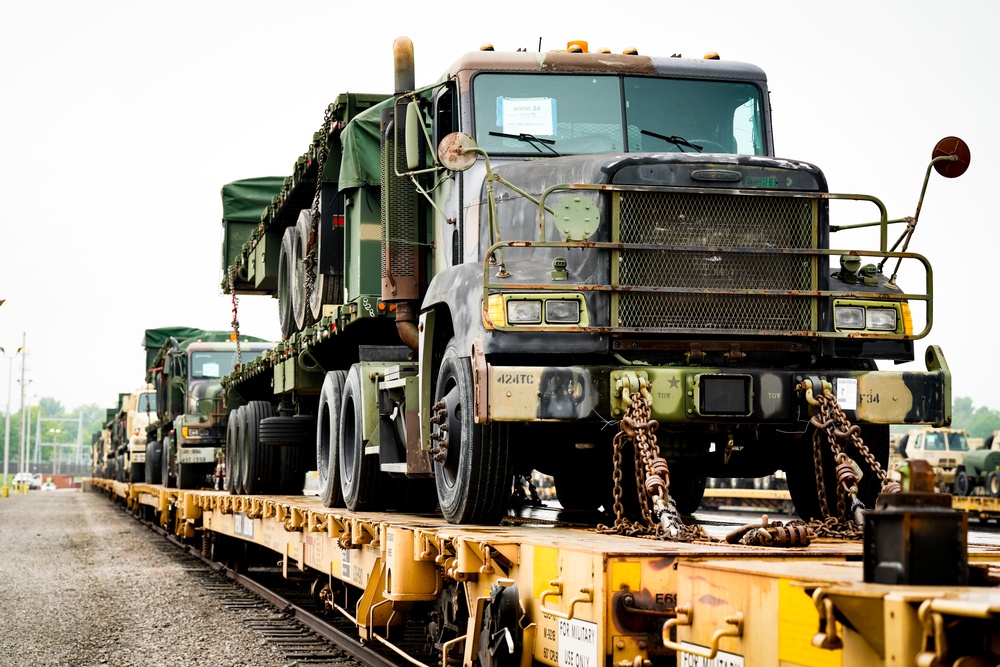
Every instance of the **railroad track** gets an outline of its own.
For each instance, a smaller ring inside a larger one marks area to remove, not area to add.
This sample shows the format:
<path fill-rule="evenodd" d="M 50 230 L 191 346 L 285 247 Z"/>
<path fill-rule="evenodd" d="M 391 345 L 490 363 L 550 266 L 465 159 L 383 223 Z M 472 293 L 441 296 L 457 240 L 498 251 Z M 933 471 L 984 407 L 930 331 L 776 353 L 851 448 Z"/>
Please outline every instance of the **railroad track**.
<path fill-rule="evenodd" d="M 410 662 L 380 652 L 377 646 L 361 645 L 353 621 L 343 617 L 322 615 L 309 590 L 302 587 L 303 582 L 286 580 L 278 568 L 254 567 L 242 574 L 206 557 L 193 545 L 183 542 L 154 523 L 140 519 L 141 523 L 151 530 L 157 539 L 154 543 L 158 551 L 181 565 L 198 587 L 211 593 L 221 607 L 237 615 L 240 621 L 280 652 L 290 665 L 308 665 L 316 667 L 399 667 Z"/>

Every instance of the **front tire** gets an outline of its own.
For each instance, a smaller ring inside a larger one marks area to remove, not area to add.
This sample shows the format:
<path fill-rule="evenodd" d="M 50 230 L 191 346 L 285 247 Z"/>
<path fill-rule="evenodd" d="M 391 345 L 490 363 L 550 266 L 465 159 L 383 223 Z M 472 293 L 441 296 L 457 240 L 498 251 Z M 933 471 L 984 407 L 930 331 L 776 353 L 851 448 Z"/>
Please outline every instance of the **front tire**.
<path fill-rule="evenodd" d="M 440 414 L 449 426 L 444 433 L 439 426 L 433 427 L 438 436 L 446 437 L 447 447 L 443 460 L 434 462 L 435 479 L 439 504 L 443 515 L 449 522 L 463 524 L 472 523 L 497 524 L 505 514 L 512 487 L 512 472 L 509 460 L 509 447 L 506 424 L 495 422 L 475 424 L 473 418 L 473 380 L 469 358 L 461 356 L 453 339 L 445 350 L 439 370 L 435 391 L 435 405 L 443 404 Z"/>

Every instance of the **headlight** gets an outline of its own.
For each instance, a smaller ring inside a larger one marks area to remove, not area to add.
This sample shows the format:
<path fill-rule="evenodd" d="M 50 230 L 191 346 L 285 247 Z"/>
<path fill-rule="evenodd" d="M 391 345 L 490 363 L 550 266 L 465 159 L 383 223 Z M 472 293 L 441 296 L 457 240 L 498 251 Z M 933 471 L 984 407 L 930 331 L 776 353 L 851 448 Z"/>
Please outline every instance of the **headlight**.
<path fill-rule="evenodd" d="M 894 308 L 877 308 L 869 307 L 867 310 L 867 328 L 872 330 L 887 331 L 896 331 L 897 313 Z"/>
<path fill-rule="evenodd" d="M 540 300 L 535 300 L 512 299 L 507 301 L 507 319 L 510 324 L 541 324 L 542 305 Z"/>
<path fill-rule="evenodd" d="M 855 306 L 837 306 L 834 308 L 835 328 L 840 329 L 865 329 L 865 313 L 863 307 Z"/>
<path fill-rule="evenodd" d="M 545 301 L 545 319 L 547 323 L 554 324 L 577 324 L 580 320 L 580 302 L 576 300 L 549 299 Z"/>

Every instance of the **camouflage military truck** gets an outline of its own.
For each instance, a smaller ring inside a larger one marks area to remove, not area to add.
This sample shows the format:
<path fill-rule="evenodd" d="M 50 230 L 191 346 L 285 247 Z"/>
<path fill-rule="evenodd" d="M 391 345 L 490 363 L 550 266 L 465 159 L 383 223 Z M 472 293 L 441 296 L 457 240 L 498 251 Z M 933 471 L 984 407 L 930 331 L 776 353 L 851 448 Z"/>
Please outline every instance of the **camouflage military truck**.
<path fill-rule="evenodd" d="M 898 447 L 899 453 L 903 459 L 923 459 L 933 466 L 937 481 L 942 491 L 964 496 L 969 493 L 970 483 L 965 464 L 965 457 L 970 450 L 967 434 L 964 430 L 947 428 L 912 429 L 901 438 Z"/>
<path fill-rule="evenodd" d="M 224 410 L 220 378 L 232 372 L 240 362 L 248 362 L 273 345 L 257 338 L 244 337 L 237 343 L 230 332 L 209 331 L 186 327 L 146 329 L 143 342 L 146 352 L 146 380 L 155 390 L 155 400 L 151 400 L 157 416 L 147 427 L 149 483 L 161 483 L 165 486 L 188 489 L 215 485 L 216 469 L 221 460 L 226 434 L 226 414 Z"/>
<path fill-rule="evenodd" d="M 915 341 L 930 333 L 931 265 L 907 249 L 917 218 L 891 219 L 874 196 L 830 194 L 823 171 L 810 163 L 776 157 L 767 76 L 756 66 L 722 60 L 591 53 L 583 42 L 549 53 L 482 51 L 462 55 L 434 84 L 416 87 L 412 43 L 403 37 L 395 42 L 394 94 L 340 94 L 288 177 L 236 181 L 223 188 L 224 292 L 276 296 L 284 343 L 225 379 L 231 430 L 254 452 L 266 441 L 315 450 L 323 502 L 356 510 L 435 508 L 453 523 L 496 522 L 506 511 L 514 476 L 536 470 L 552 474 L 564 507 L 610 508 L 613 465 L 632 480 L 633 453 L 612 457 L 615 424 L 629 411 L 659 421 L 658 447 L 667 464 L 644 476 L 662 504 L 664 485 L 683 512 L 698 507 L 706 477 L 761 477 L 783 468 L 797 509 L 810 518 L 834 502 L 833 446 L 821 439 L 815 465 L 812 417 L 835 410 L 859 426 L 865 452 L 852 442 L 844 448 L 865 473 L 859 495 L 870 508 L 880 484 L 868 461 L 886 466 L 890 423 L 945 425 L 950 422 L 950 373 L 940 348 L 928 348 L 925 371 L 878 370 L 877 362 L 912 361 Z M 947 177 L 960 174 L 969 160 L 965 143 L 951 138 L 935 148 L 932 164 Z M 862 210 L 849 224 L 835 224 L 831 208 Z M 897 270 L 923 289 L 897 287 Z M 905 229 L 894 246 L 888 236 L 893 224 Z M 818 497 L 821 476 L 829 497 Z"/>

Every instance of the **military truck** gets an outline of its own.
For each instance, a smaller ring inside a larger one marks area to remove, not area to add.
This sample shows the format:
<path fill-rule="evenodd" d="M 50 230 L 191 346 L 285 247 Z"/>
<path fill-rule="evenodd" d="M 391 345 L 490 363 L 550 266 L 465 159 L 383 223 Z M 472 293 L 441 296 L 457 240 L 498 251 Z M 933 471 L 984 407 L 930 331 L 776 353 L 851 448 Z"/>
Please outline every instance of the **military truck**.
<path fill-rule="evenodd" d="M 220 378 L 230 373 L 242 363 L 252 360 L 273 345 L 260 338 L 246 337 L 234 340 L 231 331 L 211 331 L 188 327 L 164 327 L 145 330 L 143 342 L 146 353 L 146 381 L 155 389 L 155 400 L 151 401 L 156 412 L 156 419 L 148 424 L 146 431 L 150 478 L 146 481 L 182 489 L 190 489 L 216 485 L 216 468 L 221 462 L 226 435 L 226 414 L 224 410 Z"/>
<path fill-rule="evenodd" d="M 930 263 L 907 249 L 918 216 L 890 220 L 876 197 L 831 193 L 819 166 L 776 156 L 767 78 L 756 65 L 718 60 L 590 52 L 585 41 L 548 53 L 481 51 L 462 55 L 434 84 L 415 86 L 413 45 L 404 37 L 395 41 L 393 94 L 342 93 L 329 105 L 322 124 L 289 176 L 235 181 L 223 188 L 224 293 L 276 296 L 284 340 L 275 351 L 223 379 L 233 435 L 254 452 L 281 435 L 286 446 L 314 447 L 323 502 L 356 510 L 434 508 L 455 523 L 495 522 L 505 514 L 514 476 L 536 470 L 552 474 L 563 506 L 583 509 L 610 508 L 612 474 L 634 480 L 633 455 L 612 456 L 615 425 L 637 400 L 659 424 L 657 447 L 669 464 L 669 492 L 682 512 L 698 507 L 707 477 L 762 477 L 783 468 L 799 514 L 813 518 L 835 502 L 832 447 L 820 447 L 827 498 L 819 498 L 811 421 L 828 395 L 859 429 L 872 461 L 887 464 L 889 423 L 947 425 L 950 420 L 950 372 L 940 347 L 928 347 L 925 371 L 880 371 L 876 363 L 913 361 L 914 342 L 929 335 L 932 308 Z M 931 163 L 945 177 L 960 175 L 970 159 L 965 143 L 950 137 L 935 148 Z M 857 447 L 846 451 L 864 470 L 859 496 L 870 508 L 880 483 Z M 849 224 L 834 224 L 833 204 L 863 209 Z M 923 289 L 905 290 L 896 284 L 900 265 Z M 901 224 L 900 239 L 890 246 L 889 229 Z M 241 192 L 253 194 L 237 214 Z"/>
<path fill-rule="evenodd" d="M 930 428 L 912 429 L 901 438 L 898 447 L 899 453 L 903 459 L 921 459 L 927 461 L 933 467 L 940 490 L 957 495 L 965 495 L 969 493 L 970 481 L 966 471 L 965 458 L 970 449 L 967 434 L 963 429 L 941 428 Z"/>
<path fill-rule="evenodd" d="M 146 481 L 146 446 L 147 428 L 156 411 L 154 389 L 150 384 L 126 394 L 122 394 L 117 420 L 120 433 L 118 451 L 123 481 L 138 483 Z"/>

